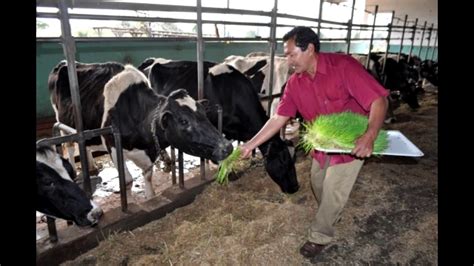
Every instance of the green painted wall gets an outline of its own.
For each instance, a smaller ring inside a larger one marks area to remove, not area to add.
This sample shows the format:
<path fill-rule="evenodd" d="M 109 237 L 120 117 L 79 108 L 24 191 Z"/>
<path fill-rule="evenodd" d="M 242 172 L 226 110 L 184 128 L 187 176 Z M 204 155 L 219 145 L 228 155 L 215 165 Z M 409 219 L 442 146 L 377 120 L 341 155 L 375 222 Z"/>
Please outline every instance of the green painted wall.
<path fill-rule="evenodd" d="M 196 60 L 196 42 L 163 42 L 141 41 L 109 41 L 107 42 L 76 42 L 76 61 L 87 63 L 114 61 L 125 63 L 130 63 L 137 66 L 147 57 L 160 57 L 177 60 Z M 55 116 L 51 106 L 47 84 L 48 75 L 53 67 L 60 61 L 65 59 L 61 43 L 43 42 L 36 42 L 36 114 L 37 118 L 41 118 Z M 220 62 L 229 55 L 245 55 L 251 52 L 260 51 L 268 52 L 270 49 L 269 44 L 264 42 L 234 42 L 230 43 L 220 42 L 208 42 L 204 44 L 204 60 Z M 322 43 L 321 47 L 321 51 L 333 52 L 346 50 L 346 43 Z M 351 47 L 351 52 L 366 53 L 368 45 L 354 43 Z M 276 54 L 284 53 L 282 44 L 278 44 Z M 398 46 L 392 46 L 390 52 L 398 52 Z M 418 47 L 414 47 L 413 51 L 414 55 L 418 53 Z M 410 47 L 404 47 L 403 52 L 408 53 Z M 431 50 L 427 55 L 431 58 Z M 424 57 L 424 48 L 422 51 L 422 57 Z M 437 53 L 435 53 L 435 60 L 437 57 Z"/>
<path fill-rule="evenodd" d="M 120 42 L 116 41 L 112 42 L 76 42 L 76 61 L 87 63 L 114 61 L 125 63 L 130 63 L 137 66 L 147 57 L 160 57 L 178 60 L 196 60 L 196 42 L 173 42 L 127 41 Z M 60 43 L 43 42 L 37 42 L 36 49 L 36 89 L 37 93 L 36 102 L 36 112 L 37 118 L 41 118 L 55 115 L 51 106 L 47 84 L 48 75 L 54 66 L 60 61 L 64 59 L 63 50 Z M 245 55 L 251 52 L 258 51 L 269 51 L 269 44 L 262 42 L 260 43 L 205 43 L 204 59 L 210 61 L 221 61 L 229 55 Z M 283 50 L 281 45 L 277 47 L 278 53 L 282 53 Z"/>

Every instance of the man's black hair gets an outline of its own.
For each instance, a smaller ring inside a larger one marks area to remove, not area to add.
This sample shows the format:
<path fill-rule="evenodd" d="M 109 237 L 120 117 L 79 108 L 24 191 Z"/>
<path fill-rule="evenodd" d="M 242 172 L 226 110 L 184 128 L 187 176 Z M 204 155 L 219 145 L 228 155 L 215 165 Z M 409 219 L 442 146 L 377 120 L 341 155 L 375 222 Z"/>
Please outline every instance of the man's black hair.
<path fill-rule="evenodd" d="M 294 38 L 296 46 L 300 47 L 301 50 L 304 51 L 307 49 L 309 43 L 313 44 L 315 48 L 315 52 L 319 52 L 320 48 L 320 43 L 318 35 L 314 32 L 311 28 L 302 26 L 297 26 L 290 31 L 284 35 L 283 39 L 284 43 L 290 39 Z"/>

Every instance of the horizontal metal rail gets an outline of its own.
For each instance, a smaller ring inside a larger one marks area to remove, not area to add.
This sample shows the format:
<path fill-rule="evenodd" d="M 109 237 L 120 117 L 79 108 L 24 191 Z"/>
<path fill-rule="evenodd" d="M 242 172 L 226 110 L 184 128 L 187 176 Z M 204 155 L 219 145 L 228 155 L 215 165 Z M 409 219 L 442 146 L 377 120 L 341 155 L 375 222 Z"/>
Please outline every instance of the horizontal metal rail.
<path fill-rule="evenodd" d="M 127 1 L 115 0 L 110 2 L 93 0 L 63 0 L 68 2 L 68 6 L 75 8 L 105 9 L 127 10 L 138 11 L 157 11 L 180 12 L 187 12 L 196 13 L 198 9 L 194 6 L 166 5 L 161 4 L 139 3 L 132 3 Z M 216 7 L 201 7 L 202 13 L 212 13 L 233 14 L 246 15 L 271 16 L 271 11 L 258 11 L 242 9 L 214 8 Z M 37 0 L 37 6 L 48 7 L 57 7 L 57 0 Z"/>
<path fill-rule="evenodd" d="M 75 8 L 106 9 L 144 11 L 184 12 L 197 12 L 197 8 L 193 6 L 164 5 L 160 4 L 136 3 L 130 3 L 126 1 L 116 0 L 112 2 L 99 2 L 91 0 L 78 0 L 70 1 L 70 6 Z M 115 20 L 134 21 L 164 22 L 175 23 L 197 23 L 196 19 L 180 19 L 160 17 L 119 16 L 115 15 L 80 14 L 69 14 L 71 19 Z M 272 11 L 259 11 L 240 9 L 202 7 L 202 13 L 236 14 L 241 15 L 266 16 L 271 19 Z M 320 29 L 339 30 L 347 30 L 348 22 L 340 22 L 307 17 L 282 13 L 277 13 L 277 17 L 298 20 L 308 21 L 323 24 L 339 25 L 343 27 L 331 27 L 325 26 Z M 244 22 L 221 20 L 202 20 L 202 24 L 212 24 L 233 25 L 270 27 L 270 20 L 268 23 L 254 22 Z M 388 25 L 351 24 L 353 28 L 360 28 L 352 30 L 371 30 L 371 28 L 388 28 Z M 56 7 L 58 0 L 37 0 L 37 6 L 48 7 Z M 392 32 L 401 32 L 396 29 L 408 28 L 417 31 L 422 31 L 423 27 L 396 25 L 392 25 Z M 44 12 L 37 12 L 37 17 L 44 18 L 59 18 L 58 13 Z M 277 27 L 293 27 L 296 25 L 290 24 L 277 24 Z M 433 28 L 432 31 L 437 31 L 437 28 Z M 179 40 L 184 40 L 180 37 Z M 196 38 L 189 38 L 191 40 Z"/>

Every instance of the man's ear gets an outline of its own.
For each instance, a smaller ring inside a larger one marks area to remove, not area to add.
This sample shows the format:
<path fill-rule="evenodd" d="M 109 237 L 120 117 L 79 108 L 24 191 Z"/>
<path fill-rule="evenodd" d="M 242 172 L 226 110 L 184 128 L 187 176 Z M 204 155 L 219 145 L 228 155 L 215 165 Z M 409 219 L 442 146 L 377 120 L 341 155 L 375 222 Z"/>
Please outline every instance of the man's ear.
<path fill-rule="evenodd" d="M 313 43 L 309 43 L 307 47 L 307 50 L 309 50 L 309 52 L 313 52 L 314 54 L 315 50 L 315 47 Z"/>

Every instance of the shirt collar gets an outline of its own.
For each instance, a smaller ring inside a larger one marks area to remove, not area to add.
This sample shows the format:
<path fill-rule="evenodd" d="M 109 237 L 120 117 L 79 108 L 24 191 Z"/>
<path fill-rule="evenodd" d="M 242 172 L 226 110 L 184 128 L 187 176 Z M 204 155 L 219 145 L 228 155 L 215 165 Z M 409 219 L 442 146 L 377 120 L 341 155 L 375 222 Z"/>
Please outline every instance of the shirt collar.
<path fill-rule="evenodd" d="M 316 73 L 327 74 L 327 66 L 326 57 L 324 53 L 318 53 L 318 57 L 317 68 Z M 298 76 L 296 77 L 300 78 L 304 76 L 311 77 L 305 72 L 302 73 L 296 75 Z M 315 55 L 314 60 L 316 60 L 316 56 Z"/>

